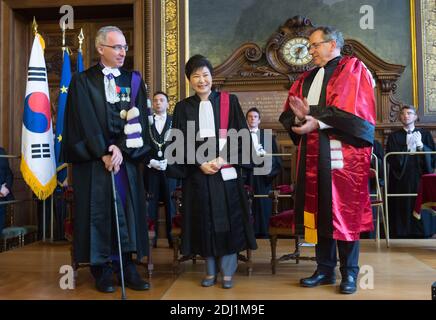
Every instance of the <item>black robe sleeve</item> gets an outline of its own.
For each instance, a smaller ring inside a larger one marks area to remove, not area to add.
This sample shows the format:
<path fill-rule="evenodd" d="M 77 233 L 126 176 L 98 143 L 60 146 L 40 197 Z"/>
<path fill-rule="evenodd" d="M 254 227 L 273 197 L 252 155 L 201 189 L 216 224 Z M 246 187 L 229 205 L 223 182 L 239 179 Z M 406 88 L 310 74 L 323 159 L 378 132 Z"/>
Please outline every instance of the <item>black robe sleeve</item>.
<path fill-rule="evenodd" d="M 326 129 L 329 134 L 334 134 L 337 139 L 356 147 L 367 147 L 372 146 L 374 139 L 374 125 L 367 121 L 355 115 L 342 110 L 333 106 L 319 107 L 321 106 L 310 106 L 310 110 L 309 114 L 318 120 L 332 127 L 331 129 Z"/>
<path fill-rule="evenodd" d="M 70 163 L 96 160 L 109 153 L 108 150 L 107 138 L 105 135 L 92 106 L 92 102 L 86 84 L 86 71 L 79 74 L 75 74 L 72 78 L 70 83 L 64 120 L 64 131 L 62 143 L 62 151 L 63 161 Z"/>
<path fill-rule="evenodd" d="M 176 104 L 172 117 L 172 129 L 170 130 L 177 131 L 182 132 L 184 137 L 186 137 L 187 126 L 187 122 L 184 110 L 183 100 Z M 167 176 L 172 178 L 179 179 L 183 179 L 187 177 L 187 169 L 185 165 L 187 159 L 187 155 L 184 151 L 184 163 L 169 163 L 166 172 Z M 172 147 L 181 142 L 176 140 L 174 136 L 169 144 Z M 177 148 L 172 152 L 171 156 L 173 159 L 177 159 L 177 152 L 181 148 Z M 183 147 L 186 152 L 187 141 L 184 141 Z"/>
<path fill-rule="evenodd" d="M 283 126 L 288 133 L 290 137 L 294 144 L 294 145 L 298 146 L 302 137 L 302 136 L 295 133 L 291 130 L 291 127 L 296 125 L 295 122 L 295 116 L 291 109 L 285 111 L 279 116 L 279 121 Z"/>
<path fill-rule="evenodd" d="M 271 171 L 266 177 L 270 182 L 279 174 L 281 170 L 282 162 L 281 157 L 277 156 L 273 156 L 272 161 L 272 169 Z M 273 154 L 277 154 L 278 152 L 277 144 L 275 136 L 272 136 L 272 152 Z"/>
<path fill-rule="evenodd" d="M 237 144 L 229 143 L 229 139 L 227 139 L 227 143 L 220 154 L 220 156 L 228 161 L 230 160 L 231 164 L 238 166 L 250 167 L 251 161 L 251 157 L 250 153 L 252 144 L 250 132 L 249 132 L 246 120 L 241 107 L 238 99 L 236 95 L 230 94 L 230 110 L 229 129 L 235 129 L 238 133 L 245 134 L 247 138 L 245 146 L 243 142 L 243 139 L 239 138 Z M 225 155 L 224 152 L 228 152 Z"/>
<path fill-rule="evenodd" d="M 434 141 L 432 136 L 430 132 L 425 130 L 418 130 L 421 132 L 423 145 L 423 150 L 421 151 L 436 151 L 436 149 Z M 424 173 L 433 173 L 436 167 L 436 154 L 428 154 L 424 156 L 424 161 L 423 165 Z"/>

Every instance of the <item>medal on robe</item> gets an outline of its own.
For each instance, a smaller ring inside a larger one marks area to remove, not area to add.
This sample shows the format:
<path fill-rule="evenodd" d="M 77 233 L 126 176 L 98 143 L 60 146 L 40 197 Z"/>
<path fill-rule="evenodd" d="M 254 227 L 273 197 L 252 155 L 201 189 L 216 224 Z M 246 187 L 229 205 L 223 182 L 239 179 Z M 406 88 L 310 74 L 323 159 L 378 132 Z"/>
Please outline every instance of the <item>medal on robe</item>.
<path fill-rule="evenodd" d="M 163 155 L 163 154 L 160 148 L 159 149 L 158 154 L 157 152 L 158 157 L 162 157 Z"/>

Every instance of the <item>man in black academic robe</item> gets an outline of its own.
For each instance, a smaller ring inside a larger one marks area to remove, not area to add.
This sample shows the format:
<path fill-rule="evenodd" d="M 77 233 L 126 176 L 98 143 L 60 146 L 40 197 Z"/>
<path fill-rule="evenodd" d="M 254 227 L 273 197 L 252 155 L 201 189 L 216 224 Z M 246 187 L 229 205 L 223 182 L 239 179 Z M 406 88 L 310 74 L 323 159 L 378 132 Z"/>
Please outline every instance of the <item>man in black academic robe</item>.
<path fill-rule="evenodd" d="M 145 290 L 149 288 L 149 284 L 141 279 L 132 261 L 132 253 L 136 253 L 138 261 L 148 254 L 148 232 L 144 186 L 139 167 L 149 149 L 149 144 L 147 135 L 148 129 L 145 113 L 147 102 L 147 94 L 145 85 L 142 79 L 138 79 L 137 94 L 133 94 L 132 81 L 133 73 L 120 68 L 123 64 L 127 48 L 122 31 L 115 27 L 103 27 L 97 32 L 96 47 L 101 57 L 100 63 L 73 77 L 70 84 L 66 109 L 62 144 L 64 161 L 72 164 L 74 196 L 74 227 L 73 246 L 75 263 L 90 263 L 92 273 L 96 280 L 96 288 L 102 292 L 115 292 L 111 273 L 119 269 L 117 238 L 111 177 L 110 171 L 115 172 L 115 180 L 120 231 L 121 246 L 123 255 L 125 284 L 135 290 Z M 139 130 L 125 134 L 128 126 Z M 131 105 L 131 99 L 135 99 L 136 112 Z"/>
<path fill-rule="evenodd" d="M 436 166 L 436 155 L 392 155 L 388 157 L 389 169 L 388 191 L 390 194 L 403 193 L 417 193 L 420 179 L 423 174 L 432 173 Z M 404 127 L 392 133 L 388 137 L 386 153 L 392 152 L 421 151 L 435 151 L 436 149 L 432 135 L 427 130 L 415 128 L 415 122 L 417 118 L 416 112 L 413 106 L 404 106 L 400 112 L 400 120 Z M 391 236 L 395 238 L 410 238 L 423 237 L 423 227 L 421 222 L 412 216 L 416 197 L 389 197 L 389 222 Z"/>
<path fill-rule="evenodd" d="M 256 155 L 261 156 L 261 153 L 277 154 L 278 150 L 276 140 L 274 136 L 262 129 L 259 129 L 259 125 L 261 121 L 260 113 L 257 108 L 252 108 L 247 111 L 246 116 L 247 123 L 252 136 L 253 146 Z M 274 156 L 270 159 L 271 167 L 268 173 L 260 175 L 256 175 L 253 170 L 246 170 L 245 183 L 252 187 L 253 193 L 256 195 L 268 195 L 272 188 L 273 179 L 280 173 L 281 167 L 281 157 Z M 254 231 L 257 238 L 268 238 L 269 221 L 272 211 L 272 199 L 268 198 L 254 198 L 252 204 L 252 215 L 254 219 Z M 264 144 L 267 140 L 268 144 Z M 265 166 L 265 162 L 261 164 Z"/>
<path fill-rule="evenodd" d="M 0 202 L 13 200 L 14 198 L 11 191 L 13 182 L 13 175 L 11 170 L 9 164 L 8 158 L 4 157 L 0 157 Z M 6 211 L 6 206 L 0 204 L 0 234 L 5 225 Z M 0 146 L 0 155 L 6 155 L 6 151 Z"/>
<path fill-rule="evenodd" d="M 167 161 L 164 157 L 165 149 L 168 143 L 165 139 L 169 136 L 170 131 L 172 124 L 172 116 L 167 114 L 168 102 L 168 96 L 163 92 L 157 91 L 153 97 L 153 109 L 154 113 L 151 117 L 150 122 L 150 141 L 151 149 L 145 160 L 144 175 L 144 182 L 146 190 L 151 196 L 148 208 L 149 217 L 154 220 L 155 230 L 156 234 L 153 245 L 156 248 L 159 228 L 158 222 L 159 216 L 159 201 L 163 201 L 165 208 L 165 218 L 166 232 L 169 246 L 173 248 L 173 243 L 171 234 L 172 226 L 172 218 L 175 214 L 175 204 L 172 196 L 177 184 L 177 180 L 167 176 L 166 170 L 167 166 Z"/>

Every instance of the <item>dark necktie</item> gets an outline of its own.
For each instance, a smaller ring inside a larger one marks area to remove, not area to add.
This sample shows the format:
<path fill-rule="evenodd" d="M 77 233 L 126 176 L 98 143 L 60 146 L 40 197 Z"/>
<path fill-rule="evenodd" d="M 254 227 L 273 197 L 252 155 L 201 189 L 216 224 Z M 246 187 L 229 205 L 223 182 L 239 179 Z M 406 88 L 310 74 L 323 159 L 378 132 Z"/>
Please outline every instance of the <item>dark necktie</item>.
<path fill-rule="evenodd" d="M 412 134 L 412 131 L 410 130 L 407 131 L 408 134 Z"/>

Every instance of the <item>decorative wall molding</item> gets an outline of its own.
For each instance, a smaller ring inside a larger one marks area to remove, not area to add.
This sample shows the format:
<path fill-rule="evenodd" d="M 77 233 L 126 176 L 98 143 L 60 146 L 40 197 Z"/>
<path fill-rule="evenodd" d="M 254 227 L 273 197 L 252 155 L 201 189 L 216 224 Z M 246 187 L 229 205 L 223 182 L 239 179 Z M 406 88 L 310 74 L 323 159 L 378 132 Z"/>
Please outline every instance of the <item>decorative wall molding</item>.
<path fill-rule="evenodd" d="M 179 0 L 165 0 L 161 2 L 161 17 L 162 51 L 162 87 L 169 97 L 169 112 L 172 113 L 175 105 L 179 99 L 180 95 L 180 67 L 179 58 L 180 54 L 179 41 L 180 34 L 179 33 L 180 5 Z"/>
<path fill-rule="evenodd" d="M 421 5 L 421 11 L 422 41 L 423 78 L 424 82 L 424 116 L 436 116 L 436 22 L 436 2 L 433 0 L 422 0 Z"/>

